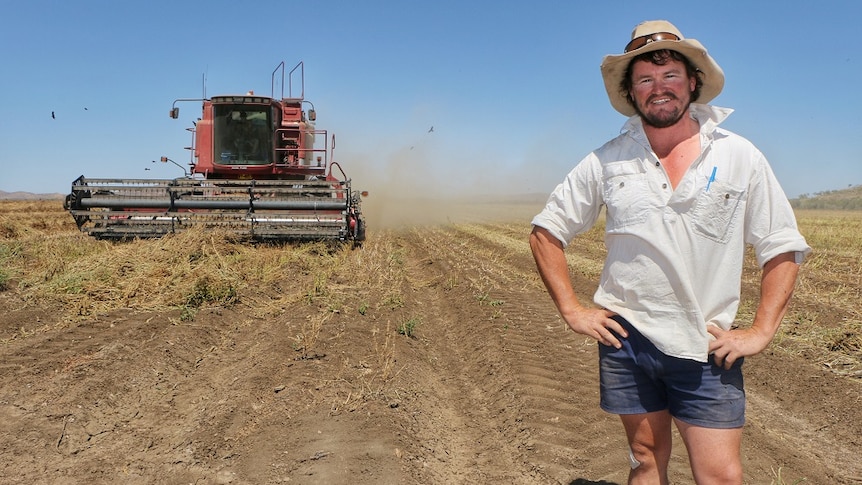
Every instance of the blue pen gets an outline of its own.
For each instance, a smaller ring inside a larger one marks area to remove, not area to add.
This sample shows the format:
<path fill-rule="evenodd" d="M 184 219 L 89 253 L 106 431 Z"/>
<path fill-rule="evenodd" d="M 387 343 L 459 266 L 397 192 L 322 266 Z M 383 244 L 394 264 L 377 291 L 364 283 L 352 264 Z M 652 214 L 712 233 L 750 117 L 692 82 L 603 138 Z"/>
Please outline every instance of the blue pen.
<path fill-rule="evenodd" d="M 706 191 L 708 192 L 711 185 L 715 180 L 715 179 L 717 168 L 718 167 L 714 166 L 706 187 Z"/>

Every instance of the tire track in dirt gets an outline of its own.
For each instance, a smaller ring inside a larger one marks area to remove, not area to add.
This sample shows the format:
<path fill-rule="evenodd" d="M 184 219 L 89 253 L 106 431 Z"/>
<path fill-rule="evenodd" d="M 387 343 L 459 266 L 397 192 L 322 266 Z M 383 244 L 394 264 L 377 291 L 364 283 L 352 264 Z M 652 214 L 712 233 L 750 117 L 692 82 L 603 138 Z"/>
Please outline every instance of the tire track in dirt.
<path fill-rule="evenodd" d="M 442 269 L 438 277 L 457 275 L 466 279 L 458 285 L 458 298 L 447 296 L 440 298 L 460 322 L 460 327 L 471 327 L 470 332 L 450 329 L 449 346 L 456 362 L 463 362 L 463 355 L 480 355 L 473 366 L 457 366 L 446 370 L 451 373 L 467 372 L 460 378 L 462 386 L 479 386 L 482 396 L 507 395 L 506 419 L 511 425 L 500 430 L 500 443 L 511 443 L 511 457 L 517 457 L 523 475 L 538 483 L 569 483 L 576 479 L 605 479 L 614 477 L 590 477 L 583 464 L 588 461 L 590 469 L 595 469 L 597 461 L 607 462 L 606 470 L 623 470 L 622 442 L 614 419 L 596 409 L 595 345 L 585 344 L 563 328 L 538 279 L 531 259 L 526 253 L 526 235 L 500 237 L 499 232 L 490 240 L 482 237 L 484 230 L 481 226 L 458 226 L 424 231 L 421 237 L 411 238 L 415 252 Z M 488 379 L 487 375 L 497 375 L 502 372 L 506 379 Z M 608 447 L 616 448 L 616 453 L 607 452 Z"/>
<path fill-rule="evenodd" d="M 559 317 L 539 278 L 527 242 L 528 230 L 507 236 L 516 241 L 516 246 L 501 239 L 500 234 L 505 234 L 500 227 L 493 227 L 483 235 L 482 244 L 510 248 L 509 262 L 520 273 L 526 275 L 530 284 L 513 287 L 500 286 L 517 311 L 508 317 L 513 320 L 512 349 L 521 356 L 518 363 L 519 379 L 524 389 L 524 398 L 530 412 L 526 421 L 534 431 L 533 443 L 527 443 L 535 455 L 532 459 L 542 464 L 544 474 L 551 480 L 566 483 L 572 480 L 613 480 L 621 483 L 625 481 L 624 443 L 616 418 L 601 411 L 598 407 L 597 359 L 595 342 L 570 332 Z M 596 469 L 607 471 L 595 477 Z M 594 283 L 582 282 L 586 287 Z"/>
<path fill-rule="evenodd" d="M 511 456 L 518 453 L 515 444 L 517 409 L 513 407 L 508 376 L 493 359 L 492 350 L 485 342 L 494 339 L 493 335 L 477 325 L 475 321 L 465 318 L 477 304 L 474 293 L 465 291 L 465 282 L 453 280 L 464 275 L 455 258 L 437 258 L 439 234 L 435 231 L 412 232 L 405 242 L 408 249 L 407 287 L 412 288 L 409 306 L 422 309 L 422 324 L 417 335 L 421 345 L 420 354 L 409 364 L 414 386 L 423 392 L 409 407 L 414 408 L 405 427 L 410 433 L 418 466 L 412 470 L 416 483 L 523 483 L 525 478 L 522 471 L 511 469 Z"/>
<path fill-rule="evenodd" d="M 457 318 L 475 327 L 474 333 L 493 335 L 478 342 L 487 358 L 479 366 L 505 369 L 506 383 L 483 380 L 474 373 L 467 374 L 479 382 L 487 396 L 499 391 L 494 386 L 504 384 L 510 396 L 510 404 L 517 429 L 502 439 L 516 441 L 517 455 L 523 474 L 538 483 L 625 483 L 627 476 L 627 449 L 621 426 L 616 417 L 601 411 L 598 405 L 597 358 L 596 343 L 567 330 L 557 314 L 538 277 L 527 243 L 527 233 L 504 231 L 489 225 L 462 225 L 425 231 L 421 238 L 412 238 L 416 253 L 446 269 L 445 274 L 464 275 L 466 281 L 460 289 L 462 293 L 473 294 L 474 301 L 457 310 Z M 684 481 L 690 478 L 685 449 L 678 443 L 674 450 L 670 472 L 672 479 Z M 581 285 L 581 294 L 592 294 L 593 281 L 579 281 L 575 275 L 575 283 Z M 452 344 L 457 346 L 466 337 L 458 336 Z M 450 297 L 446 303 L 455 308 Z M 475 301 L 482 298 L 488 305 Z M 597 477 L 596 470 L 604 470 Z"/>

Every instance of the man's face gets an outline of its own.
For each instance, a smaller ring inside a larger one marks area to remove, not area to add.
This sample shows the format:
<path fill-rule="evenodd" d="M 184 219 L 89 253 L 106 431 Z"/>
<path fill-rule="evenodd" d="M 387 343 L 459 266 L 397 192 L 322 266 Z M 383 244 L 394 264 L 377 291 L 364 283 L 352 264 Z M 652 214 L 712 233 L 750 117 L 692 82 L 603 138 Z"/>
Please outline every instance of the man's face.
<path fill-rule="evenodd" d="M 687 75 L 685 63 L 670 58 L 664 65 L 657 65 L 645 60 L 636 61 L 632 68 L 632 87 L 630 93 L 634 101 L 634 106 L 646 124 L 654 127 L 661 128 L 672 126 L 680 120 L 686 111 L 691 101 L 691 95 L 696 85 L 696 79 Z"/>

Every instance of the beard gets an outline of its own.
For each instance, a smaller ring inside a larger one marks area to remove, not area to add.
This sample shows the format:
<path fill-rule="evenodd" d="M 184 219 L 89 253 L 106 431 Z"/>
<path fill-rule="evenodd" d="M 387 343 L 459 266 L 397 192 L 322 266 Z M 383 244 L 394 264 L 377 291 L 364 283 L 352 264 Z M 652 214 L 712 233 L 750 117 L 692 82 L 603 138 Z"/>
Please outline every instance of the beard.
<path fill-rule="evenodd" d="M 639 103 L 633 103 L 636 111 L 646 125 L 657 128 L 666 128 L 674 125 L 681 120 L 691 104 L 690 99 L 680 108 L 668 109 L 661 109 L 647 113 L 642 110 Z M 651 97 L 646 102 L 647 105 L 653 99 L 659 97 L 668 97 L 672 102 L 680 99 L 671 93 L 665 93 Z"/>

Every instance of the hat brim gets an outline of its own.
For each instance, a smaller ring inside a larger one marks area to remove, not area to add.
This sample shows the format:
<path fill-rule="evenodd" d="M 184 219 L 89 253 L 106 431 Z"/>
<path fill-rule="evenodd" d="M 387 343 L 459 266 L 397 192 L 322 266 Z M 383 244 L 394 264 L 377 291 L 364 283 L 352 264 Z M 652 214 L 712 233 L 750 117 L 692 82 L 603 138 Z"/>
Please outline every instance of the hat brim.
<path fill-rule="evenodd" d="M 620 86 L 631 59 L 641 54 L 658 50 L 667 49 L 676 51 L 685 56 L 695 67 L 700 72 L 703 85 L 697 102 L 706 104 L 719 95 L 723 88 L 724 82 L 724 75 L 723 71 L 709 54 L 702 44 L 694 39 L 676 40 L 663 40 L 651 42 L 640 48 L 621 55 L 608 55 L 604 57 L 601 66 L 601 70 L 606 90 L 612 106 L 619 112 L 628 117 L 637 113 L 634 107 L 628 102 L 627 93 L 621 92 Z"/>

